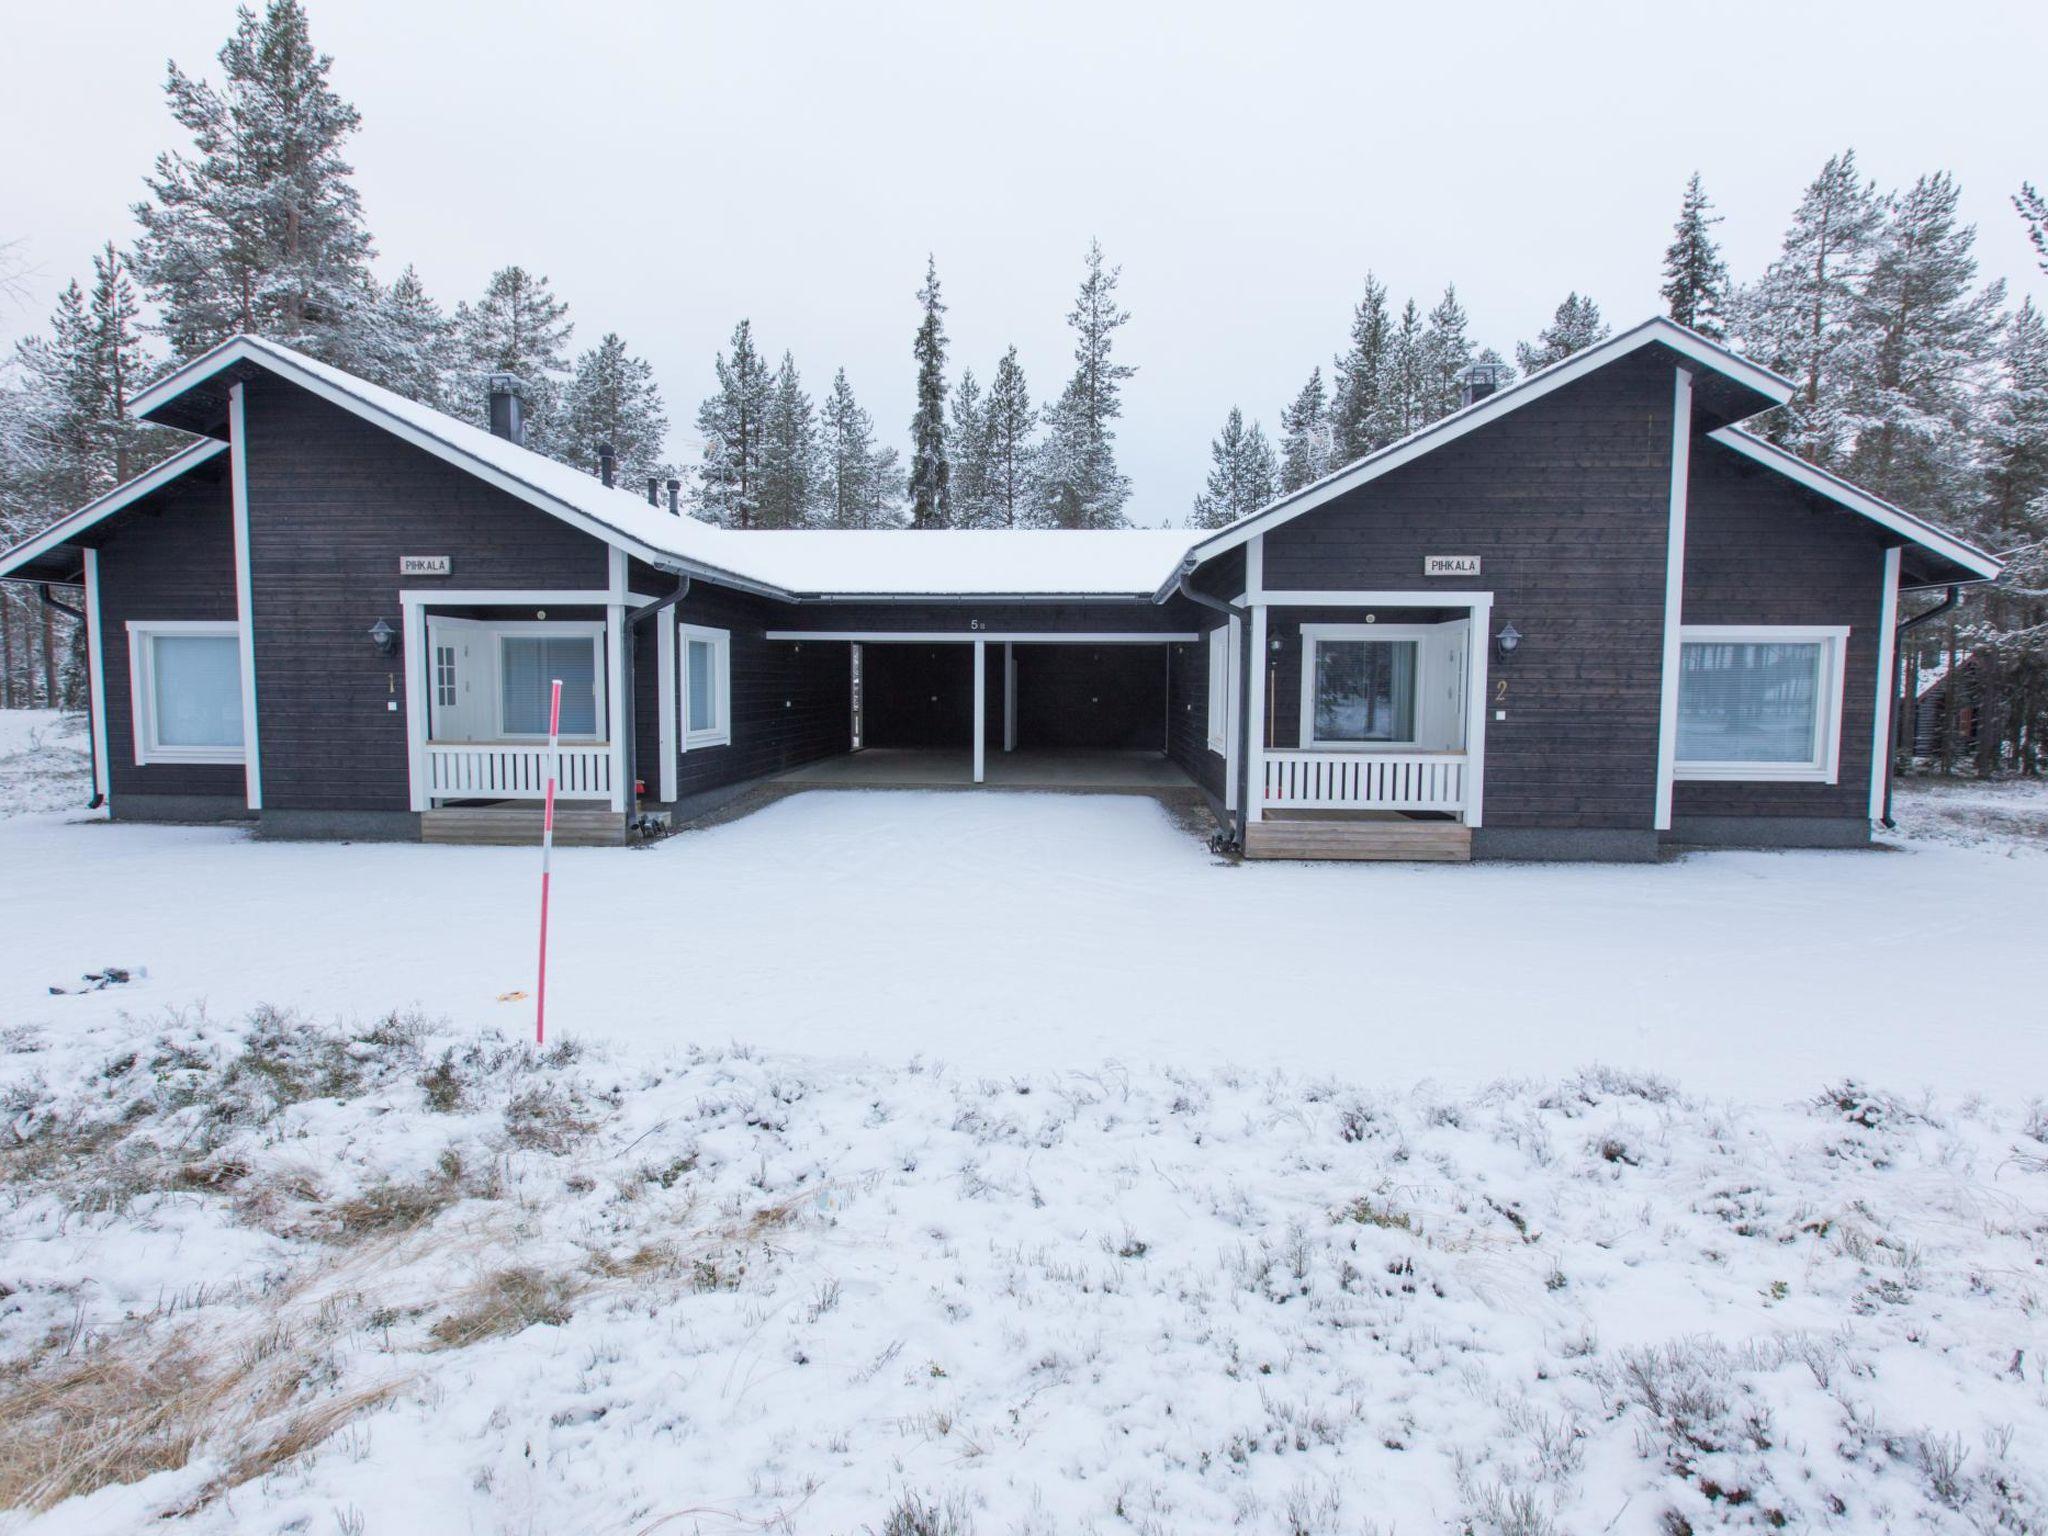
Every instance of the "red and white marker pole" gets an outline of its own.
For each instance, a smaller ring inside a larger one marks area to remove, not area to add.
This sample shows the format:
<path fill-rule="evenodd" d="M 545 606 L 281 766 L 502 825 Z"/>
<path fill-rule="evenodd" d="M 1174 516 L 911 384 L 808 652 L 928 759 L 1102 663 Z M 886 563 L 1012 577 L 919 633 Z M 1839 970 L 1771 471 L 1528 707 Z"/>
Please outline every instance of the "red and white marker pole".
<path fill-rule="evenodd" d="M 556 678 L 552 683 L 549 737 L 549 764 L 545 787 L 542 853 L 538 978 L 537 982 L 536 1045 L 544 1045 L 550 872 L 556 791 L 559 772 L 559 728 L 562 682 Z"/>

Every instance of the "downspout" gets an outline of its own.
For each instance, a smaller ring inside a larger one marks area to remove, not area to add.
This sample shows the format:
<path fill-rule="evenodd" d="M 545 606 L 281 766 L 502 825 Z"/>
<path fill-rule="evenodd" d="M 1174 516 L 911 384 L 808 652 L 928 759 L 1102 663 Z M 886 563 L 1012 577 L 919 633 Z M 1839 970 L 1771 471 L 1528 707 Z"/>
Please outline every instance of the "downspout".
<path fill-rule="evenodd" d="M 1248 821 L 1247 806 L 1249 795 L 1249 743 L 1252 726 L 1242 693 L 1237 702 L 1239 722 L 1238 778 L 1233 846 L 1242 850 Z M 1242 634 L 1249 636 L 1251 628 L 1248 611 L 1196 590 L 1190 583 L 1196 565 L 1185 561 L 1177 574 L 1175 591 L 1195 604 L 1240 621 Z M 1248 668 L 1243 670 L 1240 680 L 1241 685 L 1248 680 Z M 1251 658 L 1255 664 L 1263 664 L 1263 658 Z"/>
<path fill-rule="evenodd" d="M 1944 597 L 1937 605 L 1896 624 L 1895 635 L 1902 638 L 1907 631 L 1953 610 L 1960 602 L 1960 586 L 1951 584 Z M 1880 824 L 1887 830 L 1894 830 L 1896 825 L 1893 816 L 1893 789 L 1894 769 L 1897 752 L 1897 717 L 1895 717 L 1893 739 L 1888 745 L 1883 813 Z M 1904 644 L 1894 644 L 1892 698 L 1897 701 L 1903 686 Z M 1913 705 L 1917 713 L 1917 699 Z M 1913 723 L 1917 730 L 1917 718 Z"/>
<path fill-rule="evenodd" d="M 39 584 L 39 594 L 44 605 L 71 616 L 79 622 L 82 627 L 87 627 L 87 619 L 83 610 L 72 608 L 55 597 L 52 590 L 52 583 L 44 582 Z M 89 766 L 95 788 L 88 804 L 88 809 L 97 810 L 104 804 L 104 798 L 97 788 L 99 777 L 97 759 L 97 742 L 93 731 L 88 731 Z"/>
<path fill-rule="evenodd" d="M 657 614 L 678 604 L 690 591 L 693 580 L 687 573 L 678 576 L 678 586 L 671 594 L 636 609 L 626 615 L 625 657 L 626 698 L 620 701 L 625 730 L 624 749 L 626 778 L 629 786 L 637 782 L 637 722 L 633 705 L 634 636 L 640 625 Z"/>

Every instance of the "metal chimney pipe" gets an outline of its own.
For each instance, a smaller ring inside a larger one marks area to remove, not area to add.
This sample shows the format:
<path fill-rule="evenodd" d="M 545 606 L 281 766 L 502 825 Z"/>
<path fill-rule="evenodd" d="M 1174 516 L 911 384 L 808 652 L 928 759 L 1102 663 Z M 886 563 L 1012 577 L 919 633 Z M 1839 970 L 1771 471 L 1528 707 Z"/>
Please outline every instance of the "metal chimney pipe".
<path fill-rule="evenodd" d="M 670 478 L 666 483 L 668 503 L 668 509 L 671 515 L 680 516 L 679 495 L 681 483 L 679 479 Z"/>
<path fill-rule="evenodd" d="M 488 376 L 486 387 L 490 429 L 492 433 L 515 444 L 523 445 L 525 436 L 525 386 L 517 376 L 507 373 L 496 373 Z"/>
<path fill-rule="evenodd" d="M 616 459 L 615 449 L 610 442 L 600 442 L 597 446 L 600 475 L 603 485 L 609 489 L 615 485 Z"/>
<path fill-rule="evenodd" d="M 659 479 L 651 476 L 647 480 L 647 499 L 649 504 L 658 507 L 659 503 L 658 493 L 659 489 Z"/>

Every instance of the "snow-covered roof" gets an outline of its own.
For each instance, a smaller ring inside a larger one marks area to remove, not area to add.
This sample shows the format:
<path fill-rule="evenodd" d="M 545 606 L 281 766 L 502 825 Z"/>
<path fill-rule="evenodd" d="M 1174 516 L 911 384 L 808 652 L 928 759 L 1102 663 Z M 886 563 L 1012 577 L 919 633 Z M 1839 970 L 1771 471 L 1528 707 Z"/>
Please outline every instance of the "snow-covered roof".
<path fill-rule="evenodd" d="M 914 531 L 902 530 L 737 531 L 667 512 L 624 488 L 606 488 L 598 478 L 274 342 L 240 335 L 181 368 L 137 397 L 132 411 L 149 419 L 224 370 L 252 363 L 375 422 L 420 447 L 656 565 L 779 596 L 1018 596 L 1149 597 L 1163 575 L 1175 569 L 1195 535 L 1189 531 Z"/>

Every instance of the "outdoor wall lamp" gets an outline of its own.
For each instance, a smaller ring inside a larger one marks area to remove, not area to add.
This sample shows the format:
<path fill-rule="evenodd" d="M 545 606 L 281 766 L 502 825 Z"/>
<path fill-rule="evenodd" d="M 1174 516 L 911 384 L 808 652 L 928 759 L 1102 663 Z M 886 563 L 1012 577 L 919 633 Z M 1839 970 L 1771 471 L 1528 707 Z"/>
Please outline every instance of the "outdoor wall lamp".
<path fill-rule="evenodd" d="M 397 651 L 399 635 L 381 616 L 367 632 L 380 655 L 389 657 Z"/>
<path fill-rule="evenodd" d="M 1522 639 L 1522 635 L 1510 622 L 1494 637 L 1498 656 L 1504 661 L 1510 657 L 1517 650 Z"/>

